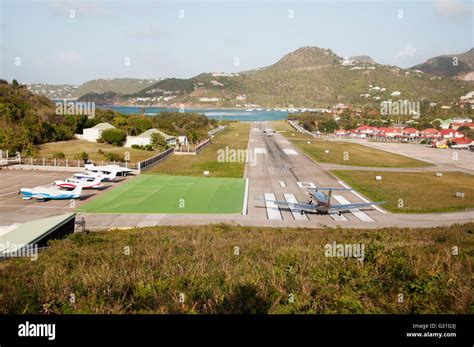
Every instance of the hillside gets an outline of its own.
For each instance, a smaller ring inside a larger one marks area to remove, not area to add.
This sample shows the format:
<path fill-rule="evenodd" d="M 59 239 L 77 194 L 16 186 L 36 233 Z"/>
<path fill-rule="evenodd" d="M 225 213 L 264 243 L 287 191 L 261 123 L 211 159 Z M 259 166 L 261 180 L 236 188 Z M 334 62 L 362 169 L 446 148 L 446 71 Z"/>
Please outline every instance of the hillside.
<path fill-rule="evenodd" d="M 27 85 L 29 90 L 37 94 L 43 95 L 51 99 L 73 99 L 81 97 L 87 94 L 113 92 L 111 93 L 131 94 L 136 93 L 156 83 L 158 79 L 145 79 L 123 78 L 117 78 L 115 79 L 99 79 L 88 81 L 81 85 L 77 86 L 65 84 L 63 85 L 56 85 L 40 83 Z"/>
<path fill-rule="evenodd" d="M 0 271 L 0 314 L 40 313 L 55 314 L 62 313 L 93 314 L 168 313 L 274 313 L 352 314 L 361 313 L 423 314 L 432 313 L 473 313 L 472 298 L 473 223 L 464 225 L 418 229 L 387 228 L 375 230 L 331 228 L 272 228 L 246 227 L 224 224 L 197 226 L 175 226 L 140 228 L 74 234 L 61 241 L 53 241 L 51 247 L 40 254 L 36 262 L 25 258 L 5 260 Z M 326 252 L 334 243 L 339 245 L 350 244 L 360 245 L 358 255 L 364 258 L 362 263 L 355 258 L 334 257 Z M 459 256 L 450 252 L 454 244 L 459 248 Z M 75 303 L 69 300 L 71 292 L 75 294 Z M 123 255 L 124 248 L 131 250 L 129 254 Z M 404 301 L 397 300 L 402 293 Z"/>
<path fill-rule="evenodd" d="M 257 104 L 263 107 L 324 107 L 339 102 L 363 105 L 367 103 L 379 104 L 382 100 L 393 99 L 403 99 L 447 103 L 459 101 L 459 97 L 472 90 L 472 85 L 468 82 L 430 75 L 415 71 L 373 63 L 371 58 L 366 56 L 358 56 L 362 62 L 343 63 L 343 59 L 330 50 L 313 47 L 303 47 L 284 56 L 273 65 L 239 74 L 219 75 L 207 73 L 188 79 L 164 79 L 137 93 L 129 95 L 122 95 L 117 102 L 117 96 L 105 103 L 124 103 L 133 102 L 136 97 L 145 98 L 149 104 L 168 106 L 178 106 L 182 104 L 190 106 L 217 107 L 245 107 L 250 104 Z M 396 98 L 390 94 L 396 91 L 401 93 Z M 369 89 L 373 87 L 379 87 L 374 90 Z"/>
<path fill-rule="evenodd" d="M 470 50 L 462 54 L 446 55 L 435 57 L 428 60 L 426 62 L 412 67 L 411 70 L 419 70 L 433 75 L 447 77 L 451 77 L 464 80 L 474 81 L 474 48 L 471 48 Z M 455 65 L 455 58 L 457 58 L 457 65 Z"/>

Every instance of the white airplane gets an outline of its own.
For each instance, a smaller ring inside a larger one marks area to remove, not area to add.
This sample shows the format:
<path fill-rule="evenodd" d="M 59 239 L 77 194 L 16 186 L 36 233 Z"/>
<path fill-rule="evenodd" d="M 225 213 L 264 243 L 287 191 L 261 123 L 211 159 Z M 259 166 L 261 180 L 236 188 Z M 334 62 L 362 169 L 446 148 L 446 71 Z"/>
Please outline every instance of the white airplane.
<path fill-rule="evenodd" d="M 125 176 L 129 173 L 134 171 L 133 170 L 117 165 L 96 166 L 96 165 L 90 162 L 85 164 L 85 168 L 87 171 L 98 172 L 111 173 L 115 172 L 116 175 L 120 175 Z"/>
<path fill-rule="evenodd" d="M 53 186 L 49 187 L 40 186 L 32 188 L 21 188 L 18 194 L 22 194 L 24 200 L 36 199 L 40 201 L 53 200 L 62 200 L 67 199 L 67 200 L 80 198 L 82 190 L 82 186 L 78 185 L 74 190 L 68 191 L 62 190 L 58 187 Z"/>
<path fill-rule="evenodd" d="M 364 210 L 371 209 L 372 205 L 378 205 L 386 202 L 355 203 L 347 204 L 331 204 L 332 191 L 349 191 L 355 189 L 337 188 L 317 188 L 315 189 L 311 189 L 308 193 L 312 196 L 308 203 L 290 203 L 286 201 L 282 201 L 264 200 L 273 203 L 280 207 L 287 208 L 294 210 L 299 210 L 303 215 L 303 212 L 322 214 L 330 214 L 337 213 L 339 216 L 343 213 L 348 212 L 352 209 L 360 209 Z M 324 194 L 323 191 L 329 191 L 328 195 Z"/>
<path fill-rule="evenodd" d="M 116 178 L 117 172 L 113 171 L 114 172 L 107 173 L 100 171 L 95 172 L 91 171 L 84 171 L 86 172 L 76 173 L 73 176 L 73 178 L 81 180 L 83 179 L 88 180 L 94 180 L 98 177 L 99 177 L 104 181 L 112 181 Z"/>
<path fill-rule="evenodd" d="M 76 177 L 67 178 L 64 180 L 58 180 L 54 181 L 54 184 L 62 188 L 74 189 L 78 186 L 80 185 L 84 188 L 82 189 L 87 189 L 100 188 L 101 186 L 100 184 L 103 179 L 103 177 L 102 176 L 98 176 L 93 179 L 91 178 L 74 178 Z"/>

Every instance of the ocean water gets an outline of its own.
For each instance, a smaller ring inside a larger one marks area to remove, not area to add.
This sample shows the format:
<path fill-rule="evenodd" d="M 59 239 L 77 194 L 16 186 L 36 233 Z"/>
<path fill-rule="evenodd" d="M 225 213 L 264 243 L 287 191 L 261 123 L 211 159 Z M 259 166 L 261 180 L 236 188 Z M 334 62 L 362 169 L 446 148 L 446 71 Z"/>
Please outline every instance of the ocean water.
<path fill-rule="evenodd" d="M 288 112 L 271 110 L 269 111 L 264 110 L 260 111 L 254 110 L 252 111 L 228 109 L 185 109 L 184 112 L 189 112 L 204 113 L 207 117 L 222 120 L 254 121 L 260 121 L 283 120 L 288 118 Z M 156 115 L 163 111 L 180 111 L 176 108 L 143 107 L 129 106 L 97 106 L 104 109 L 109 109 L 126 114 L 141 114 L 143 108 L 146 115 Z"/>

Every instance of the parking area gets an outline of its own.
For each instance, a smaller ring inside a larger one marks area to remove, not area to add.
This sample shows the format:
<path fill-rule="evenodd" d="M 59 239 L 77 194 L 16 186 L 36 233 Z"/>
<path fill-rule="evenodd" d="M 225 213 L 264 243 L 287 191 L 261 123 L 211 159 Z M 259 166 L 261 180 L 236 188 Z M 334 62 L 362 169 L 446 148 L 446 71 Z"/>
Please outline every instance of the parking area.
<path fill-rule="evenodd" d="M 120 178 L 113 182 L 102 182 L 103 187 L 99 189 L 92 189 L 84 190 L 80 199 L 74 200 L 74 203 L 68 200 L 52 200 L 40 202 L 35 199 L 27 200 L 23 200 L 19 194 L 19 188 L 30 188 L 38 186 L 43 186 L 52 185 L 54 181 L 66 178 L 72 176 L 72 172 L 55 171 L 21 170 L 17 169 L 4 169 L 0 171 L 0 225 L 10 225 L 14 223 L 22 223 L 38 219 L 73 211 L 96 196 L 102 194 L 123 181 L 130 179 L 132 177 Z"/>
<path fill-rule="evenodd" d="M 474 174 L 474 152 L 467 150 L 444 149 L 432 148 L 426 145 L 419 144 L 403 143 L 381 142 L 375 142 L 351 140 L 366 146 L 398 154 L 416 159 L 427 162 L 448 170 L 455 170 L 467 173 Z"/>

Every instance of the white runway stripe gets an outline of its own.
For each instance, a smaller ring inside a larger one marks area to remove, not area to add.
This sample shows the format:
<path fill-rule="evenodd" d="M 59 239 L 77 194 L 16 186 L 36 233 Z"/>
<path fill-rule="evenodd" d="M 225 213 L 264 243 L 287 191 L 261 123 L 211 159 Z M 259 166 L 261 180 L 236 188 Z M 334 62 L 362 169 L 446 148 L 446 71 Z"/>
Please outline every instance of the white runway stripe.
<path fill-rule="evenodd" d="M 282 187 L 286 187 L 286 185 L 284 181 L 279 181 L 279 185 Z"/>
<path fill-rule="evenodd" d="M 332 219 L 339 222 L 348 222 L 348 220 L 345 216 L 341 215 L 340 216 L 336 213 L 331 213 L 329 214 Z"/>
<path fill-rule="evenodd" d="M 282 217 L 279 209 L 277 205 L 273 202 L 271 202 L 276 200 L 275 194 L 271 193 L 265 193 L 264 196 L 267 214 L 268 219 L 271 220 L 282 220 Z M 272 200 L 270 201 L 267 200 Z"/>
<path fill-rule="evenodd" d="M 284 153 L 286 153 L 288 155 L 298 155 L 298 154 L 295 150 L 291 149 L 283 149 Z"/>
<path fill-rule="evenodd" d="M 358 209 L 350 209 L 349 211 L 356 217 L 360 220 L 366 222 L 374 222 L 374 220 L 365 213 L 361 211 Z M 350 203 L 347 199 L 340 195 L 333 195 L 334 199 L 340 203 L 341 204 L 350 204 Z"/>
<path fill-rule="evenodd" d="M 352 193 L 358 197 L 365 202 L 369 203 L 370 201 L 365 198 L 359 194 L 355 191 L 351 191 L 351 193 Z M 386 214 L 387 212 L 383 210 L 379 207 L 376 205 L 372 205 L 372 207 L 373 207 L 380 212 Z M 352 188 L 343 182 L 339 181 L 337 182 L 343 186 L 343 187 L 347 189 Z"/>
<path fill-rule="evenodd" d="M 295 220 L 308 220 L 307 216 L 303 213 L 303 215 L 300 210 L 297 210 L 293 208 L 292 209 L 290 205 L 290 209 L 293 216 Z M 284 194 L 285 199 L 288 203 L 297 204 L 298 202 L 294 195 L 292 194 Z"/>

